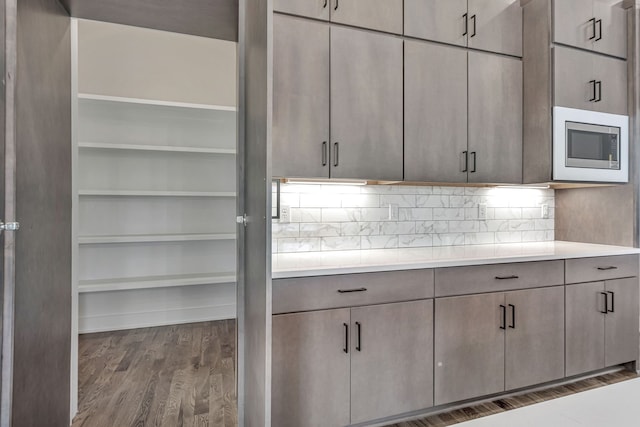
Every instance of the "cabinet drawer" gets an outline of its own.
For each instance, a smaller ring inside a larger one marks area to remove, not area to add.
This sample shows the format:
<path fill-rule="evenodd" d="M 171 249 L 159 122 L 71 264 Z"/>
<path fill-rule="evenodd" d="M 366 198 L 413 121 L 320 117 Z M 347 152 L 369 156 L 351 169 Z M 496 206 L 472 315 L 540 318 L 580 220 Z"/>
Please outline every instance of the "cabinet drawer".
<path fill-rule="evenodd" d="M 434 296 L 434 274 L 432 269 L 325 276 L 273 280 L 273 314 L 316 310 L 394 302 L 431 298 Z"/>
<path fill-rule="evenodd" d="M 639 264 L 639 260 L 638 255 L 623 255 L 619 256 L 614 256 L 587 258 L 571 259 L 566 259 L 566 283 L 578 283 L 600 281 L 618 278 L 631 277 L 638 276 Z"/>
<path fill-rule="evenodd" d="M 515 263 L 485 265 L 479 266 L 457 267 L 435 269 L 435 296 L 439 297 L 499 291 L 513 290 L 547 286 L 560 285 L 564 284 L 564 260 L 550 261 Z"/>

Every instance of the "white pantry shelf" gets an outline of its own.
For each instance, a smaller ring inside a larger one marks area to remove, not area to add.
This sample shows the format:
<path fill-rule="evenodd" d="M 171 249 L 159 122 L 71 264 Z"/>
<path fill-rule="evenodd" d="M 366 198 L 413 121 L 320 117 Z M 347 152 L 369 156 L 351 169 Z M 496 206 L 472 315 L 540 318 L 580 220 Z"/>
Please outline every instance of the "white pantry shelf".
<path fill-rule="evenodd" d="M 230 273 L 208 274 L 199 274 L 168 276 L 153 276 L 122 278 L 91 280 L 80 280 L 78 288 L 80 293 L 86 293 L 116 291 L 122 291 L 142 289 L 162 288 L 201 285 L 231 283 L 235 283 L 236 279 L 235 273 L 229 272 Z"/>
<path fill-rule="evenodd" d="M 236 149 L 209 148 L 203 147 L 192 147 L 170 146 L 136 144 L 120 144 L 102 143 L 80 142 L 78 144 L 78 148 L 97 149 L 120 150 L 143 151 L 176 152 L 189 153 L 215 154 L 228 155 L 236 155 Z"/>
<path fill-rule="evenodd" d="M 144 197 L 204 197 L 231 198 L 236 197 L 236 192 L 213 192 L 191 191 L 157 191 L 153 190 L 149 191 L 119 190 L 79 190 L 78 192 L 79 196 L 121 196 Z"/>
<path fill-rule="evenodd" d="M 91 236 L 78 236 L 78 242 L 80 245 L 87 244 L 132 243 L 166 242 L 197 241 L 236 240 L 236 235 L 232 233 L 193 233 L 191 234 L 161 234 L 139 235 L 113 235 Z"/>
<path fill-rule="evenodd" d="M 116 102 L 130 104 L 136 104 L 156 106 L 169 107 L 186 108 L 206 110 L 227 111 L 237 111 L 237 107 L 203 104 L 189 103 L 157 100 L 137 98 L 133 98 L 82 93 L 78 93 L 78 98 L 82 100 L 99 101 Z"/>

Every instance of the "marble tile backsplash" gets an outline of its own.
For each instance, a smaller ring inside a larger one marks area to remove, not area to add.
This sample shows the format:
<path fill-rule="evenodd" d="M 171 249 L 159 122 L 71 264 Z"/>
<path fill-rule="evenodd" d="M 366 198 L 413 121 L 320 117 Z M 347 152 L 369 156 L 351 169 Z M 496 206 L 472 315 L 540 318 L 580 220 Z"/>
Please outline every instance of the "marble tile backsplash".
<path fill-rule="evenodd" d="M 330 185 L 324 184 L 281 184 L 281 205 L 290 207 L 290 223 L 273 220 L 273 253 L 443 246 L 548 241 L 554 240 L 554 218 L 555 196 L 552 189 L 528 189 L 386 185 L 377 186 Z M 486 219 L 479 219 L 479 207 L 482 202 L 487 206 Z M 545 204 L 549 206 L 549 218 L 543 220 L 541 206 Z"/>

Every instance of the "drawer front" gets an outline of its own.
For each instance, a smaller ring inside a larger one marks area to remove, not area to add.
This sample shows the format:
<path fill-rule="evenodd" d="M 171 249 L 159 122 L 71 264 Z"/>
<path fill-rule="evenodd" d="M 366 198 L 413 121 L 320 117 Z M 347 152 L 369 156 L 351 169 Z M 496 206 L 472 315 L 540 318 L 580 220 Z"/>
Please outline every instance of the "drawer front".
<path fill-rule="evenodd" d="M 623 255 L 619 256 L 596 257 L 590 258 L 566 259 L 566 283 L 580 283 L 607 280 L 612 279 L 638 276 L 639 264 L 639 259 L 638 255 Z"/>
<path fill-rule="evenodd" d="M 548 261 L 516 263 L 496 264 L 478 266 L 456 267 L 435 269 L 435 296 L 439 297 L 532 288 L 538 287 L 560 285 L 564 284 L 564 261 L 560 260 Z"/>
<path fill-rule="evenodd" d="M 434 274 L 432 269 L 324 276 L 284 279 L 277 279 L 273 281 L 273 314 L 327 309 L 414 300 L 434 297 Z"/>

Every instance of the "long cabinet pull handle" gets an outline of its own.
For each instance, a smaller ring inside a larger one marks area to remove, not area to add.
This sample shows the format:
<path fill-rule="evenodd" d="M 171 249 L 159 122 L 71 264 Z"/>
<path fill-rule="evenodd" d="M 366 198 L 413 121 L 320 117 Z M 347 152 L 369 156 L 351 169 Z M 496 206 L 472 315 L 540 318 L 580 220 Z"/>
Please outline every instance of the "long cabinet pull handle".
<path fill-rule="evenodd" d="M 340 289 L 336 292 L 343 294 L 346 293 L 363 292 L 367 291 L 367 288 L 366 288 L 362 287 L 364 288 L 348 289 Z"/>
<path fill-rule="evenodd" d="M 597 267 L 597 269 L 601 271 L 615 270 L 619 267 L 613 266 L 607 266 L 605 267 Z"/>
<path fill-rule="evenodd" d="M 597 97 L 597 82 L 596 80 L 592 80 L 589 82 L 592 86 L 592 98 L 588 101 L 592 102 L 596 101 Z"/>
<path fill-rule="evenodd" d="M 334 166 L 337 167 L 338 167 L 339 163 L 339 144 L 340 143 L 336 142 L 334 144 Z"/>
<path fill-rule="evenodd" d="M 506 328 L 506 308 L 504 305 L 500 305 L 501 315 L 501 322 L 500 329 L 505 330 Z"/>
<path fill-rule="evenodd" d="M 357 327 L 357 341 L 356 350 L 360 352 L 362 350 L 361 341 L 361 323 L 359 322 L 355 322 Z"/>
<path fill-rule="evenodd" d="M 597 81 L 596 83 L 598 91 L 598 96 L 595 102 L 600 102 L 602 99 L 602 81 Z"/>
<path fill-rule="evenodd" d="M 476 171 L 477 162 L 476 164 L 477 158 L 477 156 L 475 151 L 473 152 L 470 153 L 470 154 L 472 157 L 473 162 L 472 163 L 473 165 L 471 171 L 470 169 L 470 173 L 475 173 Z"/>
<path fill-rule="evenodd" d="M 515 305 L 511 304 L 509 304 L 509 306 L 511 310 L 511 322 L 508 328 L 515 329 Z"/>
<path fill-rule="evenodd" d="M 461 157 L 461 161 L 462 165 L 461 172 L 468 172 L 468 151 L 463 151 Z"/>
<path fill-rule="evenodd" d="M 506 280 L 519 279 L 519 276 L 515 275 L 512 275 L 508 276 L 495 276 L 495 279 L 498 280 Z"/>
<path fill-rule="evenodd" d="M 343 323 L 345 330 L 345 345 L 343 349 L 344 353 L 349 353 L 349 326 L 347 323 Z"/>
<path fill-rule="evenodd" d="M 464 25 L 464 31 L 462 35 L 464 36 L 468 35 L 468 13 L 464 13 L 463 15 Z"/>
<path fill-rule="evenodd" d="M 323 8 L 326 8 L 328 4 L 328 0 L 324 0 Z"/>
<path fill-rule="evenodd" d="M 475 37 L 476 35 L 476 19 L 477 19 L 475 14 L 471 16 L 471 20 L 473 21 L 473 29 L 472 33 L 470 37 Z"/>
<path fill-rule="evenodd" d="M 596 39 L 596 18 L 592 18 L 587 22 L 591 23 L 592 27 L 592 36 L 588 38 L 590 39 L 588 40 L 592 40 Z"/>
<path fill-rule="evenodd" d="M 326 166 L 327 164 L 327 158 L 328 158 L 327 154 L 327 150 L 328 146 L 327 141 L 323 141 L 322 144 L 322 166 Z"/>
<path fill-rule="evenodd" d="M 598 35 L 595 41 L 600 41 L 602 38 L 602 20 L 600 19 L 599 18 L 596 22 L 596 23 L 598 27 Z"/>
<path fill-rule="evenodd" d="M 611 307 L 610 311 L 608 305 L 607 307 L 607 312 L 612 313 L 616 312 L 615 311 L 615 293 L 611 291 L 607 291 L 607 292 L 611 297 Z"/>
<path fill-rule="evenodd" d="M 339 0 L 335 0 L 335 5 L 334 10 L 337 10 L 339 6 Z"/>
<path fill-rule="evenodd" d="M 599 311 L 603 314 L 607 314 L 608 312 L 608 293 L 604 292 L 600 292 L 600 294 L 604 296 L 604 310 Z"/>

